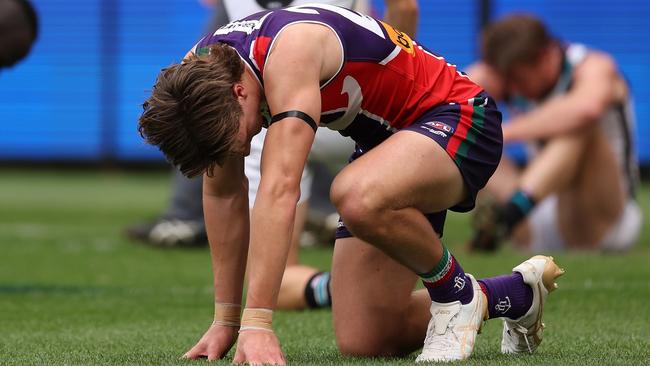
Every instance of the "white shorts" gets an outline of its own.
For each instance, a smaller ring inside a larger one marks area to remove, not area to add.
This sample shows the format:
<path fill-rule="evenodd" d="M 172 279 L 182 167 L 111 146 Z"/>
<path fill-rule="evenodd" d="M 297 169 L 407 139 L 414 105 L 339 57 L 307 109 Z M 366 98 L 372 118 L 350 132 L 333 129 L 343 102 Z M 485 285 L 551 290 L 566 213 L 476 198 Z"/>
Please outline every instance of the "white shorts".
<path fill-rule="evenodd" d="M 316 135 L 309 158 L 324 163 L 329 167 L 343 166 L 354 150 L 354 143 L 351 139 L 341 136 L 338 132 L 324 128 L 319 128 Z M 253 137 L 251 144 L 250 155 L 245 158 L 245 173 L 249 181 L 249 205 L 252 207 L 255 201 L 256 195 L 261 179 L 261 175 L 260 171 L 262 150 L 267 130 L 263 128 L 260 133 Z M 301 194 L 299 203 L 309 200 L 311 193 L 311 188 L 313 176 L 307 165 L 301 178 L 300 186 Z"/>
<path fill-rule="evenodd" d="M 567 247 L 566 243 L 559 229 L 557 209 L 558 199 L 556 195 L 552 195 L 544 200 L 534 208 L 529 217 L 529 223 L 531 230 L 531 240 L 530 249 L 535 252 L 564 251 Z M 637 203 L 633 200 L 629 200 L 626 204 L 623 212 L 619 220 L 606 234 L 597 247 L 605 251 L 624 251 L 630 249 L 636 242 L 639 236 L 642 224 L 643 215 L 641 210 Z"/>

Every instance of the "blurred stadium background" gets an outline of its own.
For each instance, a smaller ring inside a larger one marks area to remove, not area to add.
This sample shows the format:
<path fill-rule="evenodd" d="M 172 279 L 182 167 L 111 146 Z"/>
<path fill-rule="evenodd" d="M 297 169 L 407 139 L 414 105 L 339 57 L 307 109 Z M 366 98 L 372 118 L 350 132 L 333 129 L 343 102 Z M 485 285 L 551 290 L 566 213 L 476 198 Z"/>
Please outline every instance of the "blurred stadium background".
<path fill-rule="evenodd" d="M 35 0 L 34 4 L 40 17 L 41 25 L 40 37 L 27 60 L 16 67 L 0 74 L 0 161 L 25 162 L 82 162 L 101 163 L 161 162 L 161 154 L 144 144 L 135 130 L 140 107 L 160 68 L 179 60 L 200 37 L 210 16 L 210 11 L 195 0 L 132 1 L 120 0 L 90 0 L 81 2 L 68 0 Z M 462 67 L 468 65 L 477 58 L 477 35 L 482 23 L 488 18 L 514 11 L 533 12 L 543 19 L 557 36 L 569 40 L 582 42 L 612 54 L 631 83 L 637 104 L 639 157 L 644 165 L 650 164 L 650 124 L 644 123 L 650 119 L 650 43 L 646 40 L 650 29 L 650 3 L 643 0 L 605 1 L 576 0 L 572 1 L 552 0 L 543 1 L 485 0 L 428 1 L 422 1 L 418 40 Z M 383 0 L 372 0 L 376 14 L 382 14 Z"/>
<path fill-rule="evenodd" d="M 212 12 L 195 0 L 128 1 L 124 0 L 34 0 L 42 30 L 30 56 L 16 67 L 0 72 L 0 365 L 55 364 L 77 365 L 110 364 L 124 365 L 189 364 L 177 359 L 200 336 L 212 318 L 210 261 L 207 250 L 155 250 L 128 242 L 120 232 L 127 224 L 158 214 L 169 198 L 169 172 L 160 154 L 143 143 L 136 130 L 140 107 L 160 68 L 179 60 L 203 32 Z M 510 359 L 499 354 L 500 323 L 489 322 L 468 365 L 532 364 L 575 365 L 595 364 L 647 365 L 650 358 L 650 265 L 650 233 L 645 225 L 638 245 L 629 254 L 568 253 L 555 256 L 568 271 L 547 305 L 545 342 L 534 356 Z M 636 99 L 638 152 L 642 165 L 650 167 L 650 41 L 650 2 L 643 0 L 605 1 L 567 0 L 465 0 L 445 1 L 421 0 L 418 39 L 463 68 L 477 58 L 477 34 L 485 20 L 513 11 L 529 11 L 541 17 L 559 38 L 582 42 L 613 54 L 631 84 Z M 278 313 L 274 324 L 291 364 L 394 364 L 413 365 L 414 354 L 405 360 L 343 360 L 335 348 L 329 311 Z M 468 215 L 449 215 L 445 243 L 454 249 L 458 259 L 478 277 L 495 275 L 528 256 L 507 248 L 494 255 L 469 254 L 461 249 L 468 238 Z M 331 248 L 316 247 L 301 252 L 303 262 L 324 269 L 329 268 Z M 638 197 L 649 223 L 650 185 L 645 181 Z M 382 0 L 372 0 L 377 15 L 382 13 Z M 162 167 L 156 171 L 140 172 L 132 167 Z"/>

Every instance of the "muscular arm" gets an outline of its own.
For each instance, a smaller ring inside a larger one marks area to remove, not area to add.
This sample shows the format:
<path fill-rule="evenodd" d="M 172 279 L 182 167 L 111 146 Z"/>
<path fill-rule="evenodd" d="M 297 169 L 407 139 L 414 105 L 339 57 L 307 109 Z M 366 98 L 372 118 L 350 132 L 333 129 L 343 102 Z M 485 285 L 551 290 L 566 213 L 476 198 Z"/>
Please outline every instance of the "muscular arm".
<path fill-rule="evenodd" d="M 249 286 L 247 296 L 247 308 L 274 308 L 275 306 L 289 247 L 297 201 L 300 195 L 299 182 L 315 133 L 308 124 L 297 118 L 286 118 L 270 126 L 265 140 L 261 166 L 261 180 L 251 218 L 251 244 L 249 256 Z M 335 73 L 326 58 L 330 36 L 334 37 L 326 27 L 310 24 L 298 24 L 288 28 L 281 33 L 272 49 L 264 70 L 265 94 L 272 114 L 293 110 L 298 110 L 308 114 L 318 123 L 320 112 L 320 98 L 319 81 Z M 340 61 L 340 55 L 335 52 L 328 57 Z"/>
<path fill-rule="evenodd" d="M 567 94 L 554 97 L 528 113 L 515 118 L 509 123 L 504 126 L 504 141 L 520 141 L 546 139 L 570 133 L 586 127 L 603 116 L 609 105 L 617 99 L 621 93 L 617 88 L 620 84 L 614 61 L 604 54 L 592 54 L 579 66 L 574 76 L 572 88 Z"/>
<path fill-rule="evenodd" d="M 243 156 L 229 157 L 221 168 L 216 166 L 213 177 L 204 176 L 203 193 L 203 203 L 205 220 L 210 246 L 214 280 L 215 302 L 240 304 L 241 300 L 248 247 L 249 233 L 248 182 L 243 172 Z"/>
<path fill-rule="evenodd" d="M 414 39 L 417 29 L 419 10 L 417 0 L 385 0 L 386 8 L 384 16 L 384 21 L 399 30 L 407 34 Z"/>

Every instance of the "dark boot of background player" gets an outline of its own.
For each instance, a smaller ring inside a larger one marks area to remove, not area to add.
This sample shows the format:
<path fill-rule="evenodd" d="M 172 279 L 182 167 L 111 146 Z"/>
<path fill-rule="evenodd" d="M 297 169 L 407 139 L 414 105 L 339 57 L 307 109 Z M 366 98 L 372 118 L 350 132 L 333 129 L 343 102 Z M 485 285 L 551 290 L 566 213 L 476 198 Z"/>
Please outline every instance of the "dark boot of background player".
<path fill-rule="evenodd" d="M 525 219 L 535 206 L 536 202 L 532 196 L 518 189 L 511 197 L 505 205 L 499 205 L 492 199 L 487 199 L 477 207 L 473 218 L 474 236 L 469 244 L 469 250 L 489 252 L 497 250 L 500 243 L 508 238 L 516 226 Z"/>

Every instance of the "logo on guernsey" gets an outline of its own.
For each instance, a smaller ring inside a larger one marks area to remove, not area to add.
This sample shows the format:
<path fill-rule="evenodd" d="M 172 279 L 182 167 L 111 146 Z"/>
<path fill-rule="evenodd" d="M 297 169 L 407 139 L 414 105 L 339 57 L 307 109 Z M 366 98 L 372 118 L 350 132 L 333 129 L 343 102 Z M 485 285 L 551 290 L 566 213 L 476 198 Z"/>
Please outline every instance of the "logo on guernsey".
<path fill-rule="evenodd" d="M 251 34 L 255 30 L 260 28 L 263 22 L 268 15 L 268 14 L 257 20 L 249 20 L 235 21 L 225 25 L 214 32 L 214 35 L 223 35 L 228 34 L 234 32 L 243 32 L 247 34 Z"/>
<path fill-rule="evenodd" d="M 457 275 L 454 279 L 454 288 L 457 288 L 456 293 L 460 291 L 465 287 L 466 281 L 464 277 L 465 276 Z"/>
<path fill-rule="evenodd" d="M 408 35 L 396 29 L 392 26 L 384 22 L 380 21 L 387 33 L 392 42 L 401 48 L 406 52 L 412 56 L 415 56 L 413 45 L 413 42 Z"/>
<path fill-rule="evenodd" d="M 496 311 L 502 313 L 500 314 L 505 314 L 511 307 L 511 303 L 509 298 L 507 295 L 503 301 L 500 297 L 499 302 L 495 305 L 495 309 Z"/>
<path fill-rule="evenodd" d="M 447 133 L 453 134 L 454 129 L 450 126 L 444 123 L 437 121 L 429 121 L 431 122 L 426 122 L 425 125 L 427 125 L 438 130 L 440 130 Z"/>
<path fill-rule="evenodd" d="M 426 126 L 420 125 L 419 127 L 428 131 L 432 134 L 438 135 L 444 138 L 447 138 L 448 136 L 447 134 L 439 130 L 437 130 L 430 128 Z"/>

